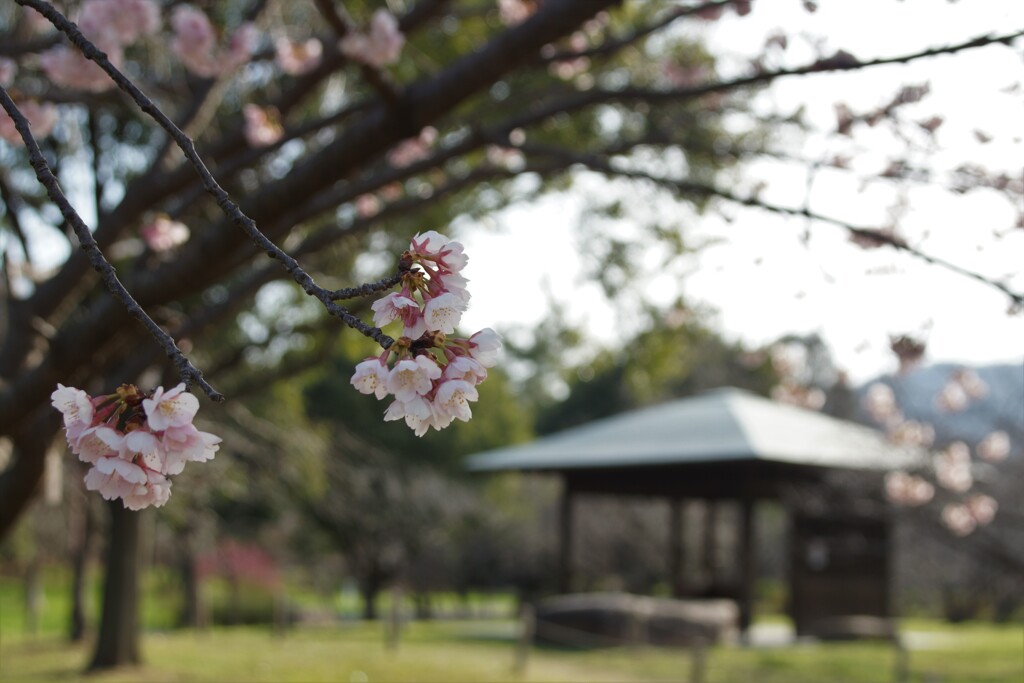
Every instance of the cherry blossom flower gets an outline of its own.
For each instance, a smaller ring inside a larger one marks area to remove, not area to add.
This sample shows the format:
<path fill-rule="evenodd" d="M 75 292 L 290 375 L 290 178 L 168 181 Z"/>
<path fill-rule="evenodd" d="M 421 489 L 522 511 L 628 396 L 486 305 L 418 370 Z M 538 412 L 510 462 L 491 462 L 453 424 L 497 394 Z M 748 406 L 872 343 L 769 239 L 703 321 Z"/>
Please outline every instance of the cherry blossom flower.
<path fill-rule="evenodd" d="M 384 421 L 390 421 L 404 419 L 406 423 L 414 432 L 416 436 L 421 436 L 426 433 L 431 425 L 432 412 L 431 405 L 427 400 L 420 396 L 414 396 L 407 401 L 399 400 L 394 401 L 385 412 Z"/>
<path fill-rule="evenodd" d="M 48 103 L 41 104 L 32 98 L 18 103 L 18 107 L 28 122 L 34 137 L 39 140 L 48 136 L 56 124 L 58 116 L 56 107 Z M 0 110 L 0 138 L 18 146 L 22 146 L 24 142 L 12 119 L 5 110 Z"/>
<path fill-rule="evenodd" d="M 94 42 L 124 46 L 131 45 L 143 37 L 156 33 L 161 25 L 160 7 L 152 0 L 87 0 L 82 3 L 77 22 L 84 35 Z"/>
<path fill-rule="evenodd" d="M 396 399 L 403 402 L 410 401 L 418 395 L 427 394 L 432 388 L 432 380 L 440 378 L 442 372 L 437 363 L 427 356 L 422 355 L 413 360 L 402 360 L 397 363 L 388 376 L 387 387 L 389 392 L 395 395 Z"/>
<path fill-rule="evenodd" d="M 401 319 L 404 325 L 403 335 L 415 340 L 426 331 L 426 325 L 418 302 L 412 298 L 411 293 L 390 293 L 370 306 L 374 313 L 374 322 L 379 328 L 397 319 Z"/>
<path fill-rule="evenodd" d="M 93 398 L 81 390 L 61 385 L 51 394 L 52 404 L 63 414 L 69 446 L 79 459 L 92 465 L 85 477 L 87 489 L 97 491 L 108 500 L 121 498 L 126 508 L 135 510 L 150 506 L 161 506 L 169 499 L 171 483 L 167 477 L 181 473 L 188 461 L 201 462 L 211 459 L 219 448 L 220 438 L 195 428 L 192 422 L 198 408 L 198 399 L 184 391 L 186 385 L 180 384 L 167 392 L 160 386 L 148 398 L 133 385 L 123 385 L 113 394 Z"/>
<path fill-rule="evenodd" d="M 140 466 L 127 460 L 112 457 L 99 459 L 85 476 L 85 483 L 88 490 L 98 491 L 107 501 L 137 494 L 137 488 L 148 484 L 149 480 L 144 469 Z"/>
<path fill-rule="evenodd" d="M 486 368 L 494 367 L 497 363 L 498 353 L 502 345 L 500 338 L 491 328 L 485 328 L 484 329 L 472 335 L 468 341 L 468 347 L 470 356 Z"/>
<path fill-rule="evenodd" d="M 175 8 L 171 21 L 174 32 L 171 48 L 174 53 L 191 72 L 203 77 L 211 77 L 219 72 L 219 67 L 214 55 L 216 44 L 216 34 L 213 26 L 206 14 L 202 11 L 189 5 L 180 5 Z"/>
<path fill-rule="evenodd" d="M 447 380 L 460 380 L 467 381 L 474 385 L 478 384 L 487 378 L 487 370 L 481 363 L 470 357 L 462 356 L 458 356 L 450 361 L 443 372 L 443 377 Z"/>
<path fill-rule="evenodd" d="M 158 387 L 151 398 L 143 399 L 142 404 L 151 428 L 156 431 L 162 431 L 170 427 L 180 427 L 191 423 L 198 410 L 199 405 L 198 400 L 195 396 L 185 391 L 185 384 L 181 383 L 174 388 L 165 392 L 162 387 Z"/>
<path fill-rule="evenodd" d="M 303 42 L 295 42 L 282 37 L 275 40 L 275 56 L 277 65 L 284 73 L 295 76 L 307 73 L 316 68 L 320 63 L 323 48 L 321 42 L 315 38 L 311 38 Z"/>
<path fill-rule="evenodd" d="M 190 232 L 187 226 L 164 215 L 160 215 L 140 229 L 140 235 L 148 247 L 154 252 L 161 253 L 169 251 L 187 242 L 190 236 Z"/>
<path fill-rule="evenodd" d="M 389 293 L 372 304 L 375 325 L 382 326 L 401 319 L 404 335 L 379 357 L 366 359 L 357 365 L 350 381 L 357 390 L 381 399 L 390 394 L 396 398 L 385 411 L 384 421 L 404 420 L 417 436 L 422 436 L 432 427 L 436 430 L 444 429 L 456 419 L 466 421 L 473 417 L 469 403 L 478 399 L 477 385 L 487 377 L 487 368 L 495 365 L 501 343 L 494 331 L 486 328 L 467 339 L 453 336 L 470 297 L 465 288 L 468 281 L 458 273 L 469 263 L 463 245 L 432 229 L 415 235 L 402 256 L 403 270 L 401 291 Z M 388 359 L 394 356 L 394 366 L 388 371 Z"/>
<path fill-rule="evenodd" d="M 958 384 L 968 398 L 976 400 L 983 398 L 988 394 L 988 386 L 980 377 L 977 373 L 970 369 L 964 368 L 954 373 L 952 381 Z"/>
<path fill-rule="evenodd" d="M 179 5 L 175 9 L 171 19 L 174 36 L 171 42 L 171 49 L 189 71 L 203 78 L 211 78 L 232 72 L 250 61 L 256 49 L 259 36 L 258 30 L 254 24 L 247 22 L 237 27 L 224 49 L 218 49 L 216 32 L 207 15 L 201 10 L 189 5 Z"/>
<path fill-rule="evenodd" d="M 438 331 L 448 334 L 453 334 L 460 321 L 466 306 L 462 300 L 451 293 L 447 292 L 436 297 L 432 298 L 426 303 L 423 313 L 423 317 L 427 331 Z"/>
<path fill-rule="evenodd" d="M 935 431 L 931 425 L 912 420 L 905 420 L 890 427 L 887 432 L 888 439 L 894 444 L 906 446 L 913 446 L 926 448 L 932 445 L 935 437 Z"/>
<path fill-rule="evenodd" d="M 221 59 L 222 64 L 220 73 L 229 73 L 248 63 L 256 52 L 259 36 L 258 28 L 252 22 L 245 22 L 236 28 Z"/>
<path fill-rule="evenodd" d="M 355 203 L 356 213 L 358 217 L 366 219 L 374 216 L 380 211 L 380 201 L 372 194 L 361 194 L 356 198 Z"/>
<path fill-rule="evenodd" d="M 969 489 L 973 484 L 973 478 L 970 467 L 970 453 L 968 447 L 962 442 L 957 441 L 952 443 L 935 458 L 936 477 L 940 485 L 952 491 L 963 492 Z"/>
<path fill-rule="evenodd" d="M 962 386 L 957 381 L 952 381 L 945 385 L 940 395 L 935 400 L 936 407 L 945 412 L 959 412 L 965 410 L 969 403 L 970 398 Z"/>
<path fill-rule="evenodd" d="M 344 37 L 339 43 L 339 47 L 344 55 L 351 59 L 379 69 L 397 62 L 406 39 L 399 29 L 397 20 L 387 10 L 379 9 L 374 13 L 367 33 L 354 32 Z"/>
<path fill-rule="evenodd" d="M 942 520 L 944 525 L 954 534 L 958 536 L 966 536 L 973 532 L 977 525 L 976 521 L 968 508 L 962 504 L 955 503 L 944 506 L 942 513 Z"/>
<path fill-rule="evenodd" d="M 351 380 L 352 385 L 362 394 L 373 394 L 379 399 L 383 399 L 388 393 L 387 385 L 389 373 L 385 363 L 378 358 L 368 358 L 356 366 L 356 370 Z"/>
<path fill-rule="evenodd" d="M 888 472 L 885 478 L 885 491 L 889 500 L 898 505 L 917 506 L 926 503 L 934 497 L 934 487 L 921 477 L 904 472 Z"/>
<path fill-rule="evenodd" d="M 437 138 L 437 129 L 428 126 L 423 128 L 418 136 L 401 141 L 388 155 L 388 161 L 394 168 L 403 168 L 426 157 Z"/>
<path fill-rule="evenodd" d="M 881 424 L 888 424 L 902 419 L 893 390 L 887 384 L 876 382 L 869 386 L 863 400 L 864 407 L 873 420 Z"/>
<path fill-rule="evenodd" d="M 245 122 L 244 133 L 247 141 L 250 146 L 255 148 L 264 147 L 272 145 L 281 139 L 284 133 L 277 110 L 272 107 L 263 107 L 253 104 L 247 104 L 242 108 Z"/>
<path fill-rule="evenodd" d="M 184 466 L 184 462 L 204 462 L 212 459 L 217 451 L 222 440 L 218 437 L 212 434 L 198 430 L 193 424 L 188 424 L 178 427 L 170 427 L 165 430 L 161 443 L 162 447 L 168 454 L 168 464 L 165 474 L 178 474 Z"/>
<path fill-rule="evenodd" d="M 542 0 L 498 0 L 499 16 L 503 24 L 509 27 L 522 23 L 536 12 Z"/>
<path fill-rule="evenodd" d="M 113 88 L 115 84 L 101 68 L 76 49 L 65 46 L 58 46 L 40 54 L 39 63 L 47 77 L 56 85 L 72 89 L 90 92 L 101 92 Z M 110 61 L 115 67 L 121 68 L 123 60 L 123 53 L 120 47 L 115 45 L 101 46 Z"/>
<path fill-rule="evenodd" d="M 980 494 L 975 494 L 966 500 L 966 506 L 971 515 L 979 526 L 983 526 L 992 522 L 998 509 L 998 504 L 996 500 L 988 495 Z"/>
<path fill-rule="evenodd" d="M 123 447 L 124 436 L 116 430 L 104 425 L 87 428 L 76 441 L 72 450 L 78 455 L 80 460 L 94 465 L 100 458 L 119 457 Z"/>
<path fill-rule="evenodd" d="M 1009 455 L 1011 448 L 1010 440 L 1008 435 L 1005 431 L 999 430 L 989 434 L 980 441 L 976 447 L 976 452 L 979 458 L 988 462 L 999 462 L 1005 459 Z"/>
<path fill-rule="evenodd" d="M 56 125 L 58 117 L 57 108 L 53 105 L 49 103 L 40 103 L 33 99 L 29 99 L 20 106 L 22 113 L 28 121 L 34 136 L 38 139 L 47 137 Z"/>
<path fill-rule="evenodd" d="M 94 407 L 88 394 L 82 390 L 58 384 L 58 388 L 51 395 L 51 404 L 62 414 L 65 428 L 70 442 L 71 438 L 77 439 L 91 424 L 94 416 Z"/>
<path fill-rule="evenodd" d="M 150 470 L 146 470 L 146 480 L 143 484 L 133 487 L 130 493 L 121 496 L 125 507 L 131 510 L 139 510 L 150 506 L 161 507 L 166 503 L 170 496 L 171 483 L 163 474 Z"/>
<path fill-rule="evenodd" d="M 438 389 L 435 404 L 444 414 L 463 421 L 467 421 L 473 416 L 468 402 L 478 400 L 478 393 L 476 387 L 468 382 L 461 380 L 451 380 L 442 383 Z"/>

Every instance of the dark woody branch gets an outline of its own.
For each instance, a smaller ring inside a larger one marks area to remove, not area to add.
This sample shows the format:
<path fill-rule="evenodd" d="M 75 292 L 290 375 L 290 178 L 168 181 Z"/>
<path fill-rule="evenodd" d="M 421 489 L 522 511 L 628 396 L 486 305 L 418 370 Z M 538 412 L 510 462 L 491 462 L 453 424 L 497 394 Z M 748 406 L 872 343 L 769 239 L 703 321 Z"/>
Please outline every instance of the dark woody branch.
<path fill-rule="evenodd" d="M 89 229 L 64 195 L 30 130 L 28 122 L 4 89 L 0 85 L 0 105 L 12 119 L 26 146 L 31 164 L 38 180 L 74 231 L 81 247 L 87 254 L 92 267 L 99 272 L 108 289 L 124 306 L 130 315 L 142 323 L 163 348 L 166 355 L 173 360 L 181 377 L 188 385 L 197 384 L 212 400 L 221 401 L 225 398 L 204 380 L 201 373 L 178 349 L 173 339 L 151 319 L 117 278 L 117 273 L 98 247 Z"/>
<path fill-rule="evenodd" d="M 772 204 L 752 196 L 742 197 L 720 188 L 684 180 L 661 177 L 641 171 L 629 170 L 615 167 L 606 153 L 578 153 L 548 146 L 531 144 L 522 146 L 524 151 L 533 155 L 559 158 L 568 163 L 575 163 L 607 176 L 643 180 L 683 195 L 721 198 L 734 203 L 770 211 L 775 213 L 802 217 L 843 228 L 852 236 L 897 249 L 933 265 L 937 265 L 996 289 L 1009 297 L 1015 305 L 1024 305 L 1024 294 L 1014 291 L 1004 284 L 983 275 L 916 249 L 898 237 L 872 228 L 856 226 L 841 220 L 812 212 L 805 207 L 795 208 Z"/>

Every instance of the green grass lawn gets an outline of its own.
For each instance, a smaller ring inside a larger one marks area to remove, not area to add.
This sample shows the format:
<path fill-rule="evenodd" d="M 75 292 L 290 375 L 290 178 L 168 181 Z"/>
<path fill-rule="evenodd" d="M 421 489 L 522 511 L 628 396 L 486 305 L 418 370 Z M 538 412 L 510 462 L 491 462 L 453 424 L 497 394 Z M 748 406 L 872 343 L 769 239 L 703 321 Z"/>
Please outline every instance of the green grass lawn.
<path fill-rule="evenodd" d="M 48 575 L 39 631 L 34 635 L 25 632 L 20 582 L 0 578 L 0 681 L 137 681 L 147 683 L 162 681 L 506 681 L 688 681 L 693 659 L 688 651 L 656 648 L 593 650 L 533 648 L 525 676 L 517 679 L 512 670 L 517 625 L 510 620 L 413 622 L 406 625 L 397 651 L 386 648 L 383 625 L 352 621 L 328 626 L 292 628 L 283 636 L 274 636 L 268 628 L 218 628 L 201 631 L 177 631 L 169 628 L 174 611 L 167 588 L 158 577 L 148 577 L 142 643 L 145 666 L 108 675 L 83 677 L 82 672 L 91 653 L 88 645 L 71 646 L 62 639 L 67 616 L 66 576 Z M 706 683 L 864 683 L 893 681 L 896 653 L 890 644 L 861 642 L 794 644 L 770 648 L 714 647 L 706 653 Z M 1022 683 L 1024 679 L 1024 625 L 997 626 L 979 623 L 951 626 L 932 620 L 905 620 L 901 626 L 909 649 L 910 680 L 916 683 Z"/>

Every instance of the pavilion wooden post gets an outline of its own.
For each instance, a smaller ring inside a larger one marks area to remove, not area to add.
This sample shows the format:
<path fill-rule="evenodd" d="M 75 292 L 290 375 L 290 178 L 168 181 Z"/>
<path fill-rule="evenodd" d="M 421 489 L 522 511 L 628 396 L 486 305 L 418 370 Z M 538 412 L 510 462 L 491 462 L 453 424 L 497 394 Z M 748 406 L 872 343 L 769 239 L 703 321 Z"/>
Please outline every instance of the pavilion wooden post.
<path fill-rule="evenodd" d="M 717 501 L 707 498 L 703 503 L 704 518 L 702 559 L 703 573 L 710 585 L 717 579 Z"/>
<path fill-rule="evenodd" d="M 569 593 L 572 581 L 573 511 L 573 492 L 567 477 L 563 475 L 563 485 L 560 503 L 559 540 L 558 590 L 562 594 Z"/>
<path fill-rule="evenodd" d="M 754 532 L 754 518 L 755 504 L 753 499 L 745 496 L 741 501 L 740 538 L 740 579 L 739 602 L 739 622 L 741 641 L 745 644 L 750 644 L 750 636 L 749 632 L 753 617 L 754 592 L 756 577 L 756 558 Z"/>
<path fill-rule="evenodd" d="M 684 565 L 683 516 L 683 502 L 681 498 L 674 497 L 669 500 L 669 520 L 668 529 L 669 537 L 668 542 L 669 555 L 668 560 L 669 580 L 671 595 L 676 598 L 682 597 L 685 592 L 683 569 Z"/>

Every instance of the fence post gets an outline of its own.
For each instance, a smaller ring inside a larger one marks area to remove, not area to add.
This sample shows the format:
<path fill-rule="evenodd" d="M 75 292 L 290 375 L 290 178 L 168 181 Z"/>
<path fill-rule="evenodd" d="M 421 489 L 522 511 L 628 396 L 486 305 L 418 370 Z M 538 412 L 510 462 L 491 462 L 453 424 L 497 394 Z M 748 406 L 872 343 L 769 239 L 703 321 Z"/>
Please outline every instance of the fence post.
<path fill-rule="evenodd" d="M 910 672 L 909 651 L 902 640 L 898 635 L 894 642 L 895 652 L 894 683 L 908 683 L 910 680 Z"/>
<path fill-rule="evenodd" d="M 513 673 L 517 676 L 524 676 L 526 672 L 530 650 L 535 636 L 536 628 L 536 615 L 534 605 L 527 603 L 521 608 L 521 630 L 515 653 L 513 665 Z"/>
<path fill-rule="evenodd" d="M 391 602 L 387 624 L 386 633 L 386 648 L 392 651 L 398 651 L 402 617 L 402 604 L 403 594 L 401 585 L 396 583 L 392 586 L 391 595 Z"/>
<path fill-rule="evenodd" d="M 699 637 L 694 640 L 689 649 L 690 657 L 690 683 L 704 683 L 706 675 L 707 661 L 707 644 L 704 638 Z"/>

